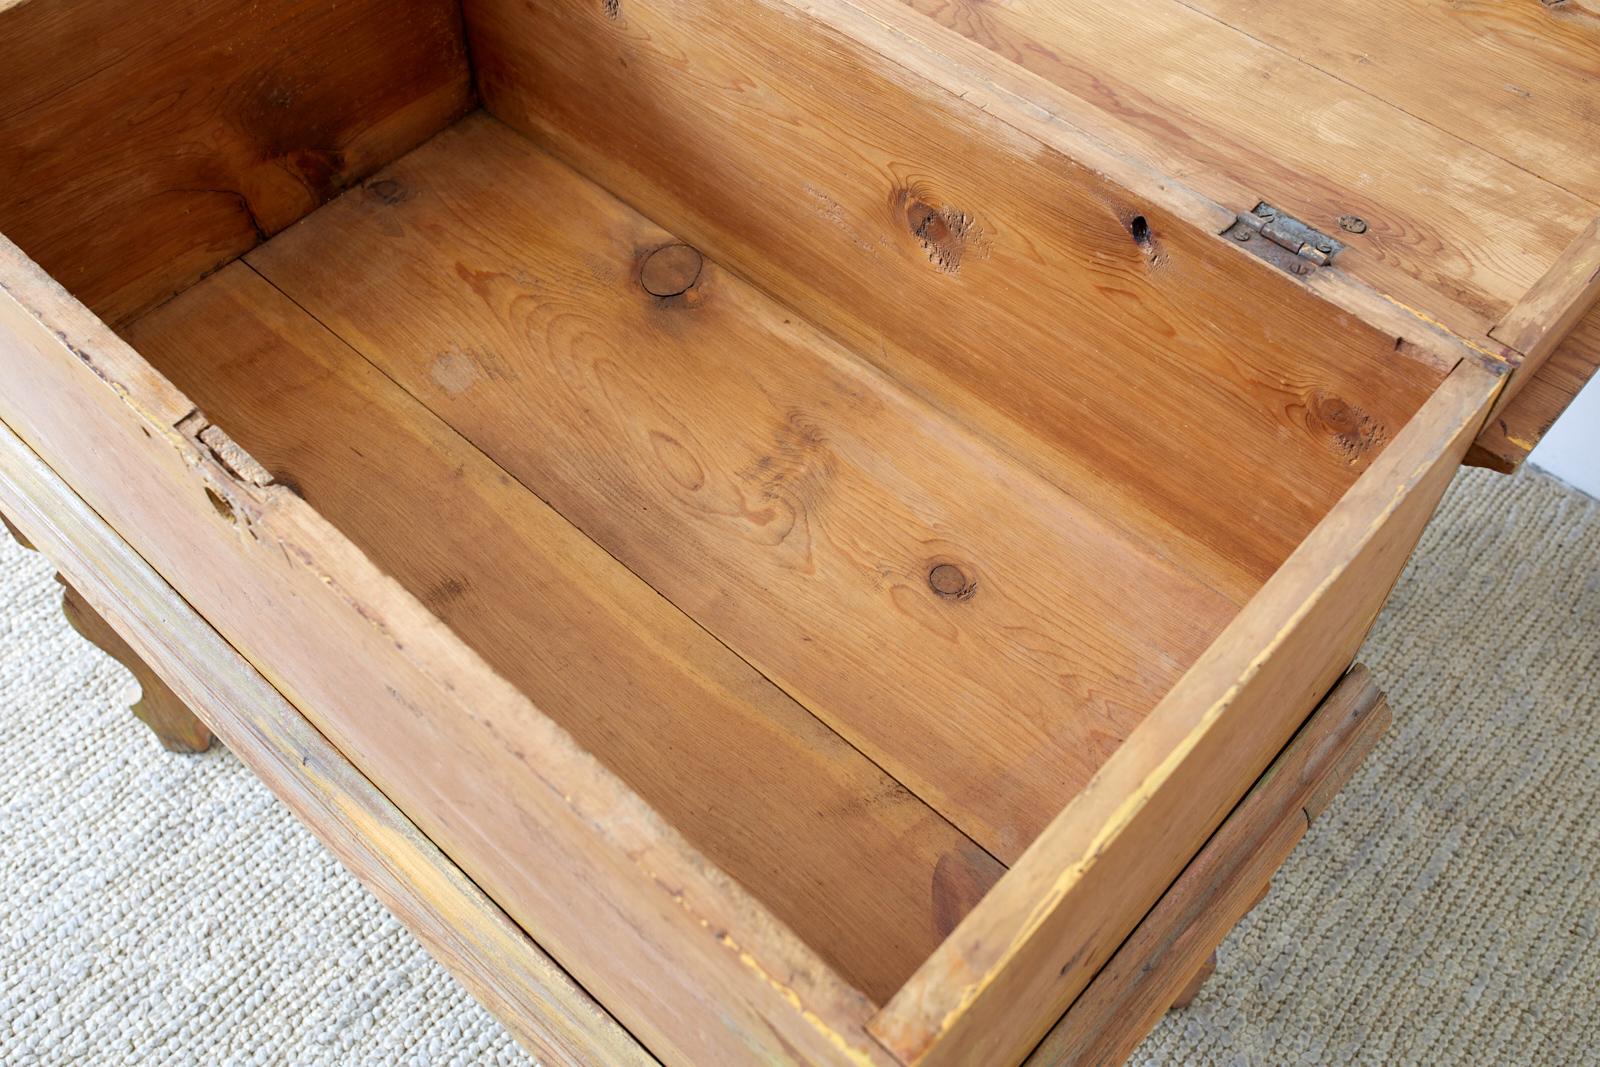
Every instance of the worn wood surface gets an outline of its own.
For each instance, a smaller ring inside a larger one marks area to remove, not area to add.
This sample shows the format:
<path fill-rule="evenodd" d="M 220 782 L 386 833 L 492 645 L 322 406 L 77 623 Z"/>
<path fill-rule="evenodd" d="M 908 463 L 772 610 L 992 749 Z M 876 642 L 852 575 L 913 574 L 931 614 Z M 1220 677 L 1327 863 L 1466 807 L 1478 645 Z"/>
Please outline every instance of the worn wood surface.
<path fill-rule="evenodd" d="M 1218 866 L 1203 852 L 1186 874 L 1205 881 L 1205 910 L 1182 907 L 1197 891 L 1180 881 L 1171 891 L 1179 895 L 1170 904 L 1165 898 L 1132 935 L 1124 950 L 1112 959 L 1075 1005 L 1023 1063 L 1028 1067 L 1109 1067 L 1122 1064 L 1167 1011 L 1190 978 L 1204 967 L 1209 952 L 1256 904 L 1272 878 L 1304 836 L 1306 825 L 1303 813 L 1294 811 L 1259 834 L 1254 849 L 1237 865 Z M 1190 924 L 1172 933 L 1164 929 L 1179 911 Z M 1139 973 L 1141 959 L 1154 968 L 1175 968 Z"/>
<path fill-rule="evenodd" d="M 1221 589 L 1245 597 L 1265 580 L 1419 405 L 1438 375 L 1396 348 L 1396 336 L 1335 313 L 1289 277 L 1183 221 L 1142 194 L 1120 188 L 902 64 L 905 44 L 886 4 L 635 0 L 612 4 L 470 0 L 466 9 L 481 94 L 492 113 L 543 140 L 648 215 L 725 264 L 752 277 L 863 355 L 1073 493 L 1206 574 Z M 899 17 L 959 40 L 899 6 Z M 1212 204 L 1217 231 L 1232 217 Z"/>
<path fill-rule="evenodd" d="M 1531 375 L 1547 359 L 1600 300 L 1600 217 L 1596 217 L 1566 246 L 1547 271 L 1491 330 L 1491 336 L 1522 355 L 1523 361 L 1508 390 L 1515 396 L 1516 379 Z"/>
<path fill-rule="evenodd" d="M 1523 383 L 1518 393 L 1492 416 L 1476 444 L 1475 449 L 1483 454 L 1479 464 L 1509 470 L 1522 463 L 1600 367 L 1600 309 L 1592 309 L 1529 379 Z"/>
<path fill-rule="evenodd" d="M 1180 871 L 1184 858 L 1193 855 L 1349 663 L 1494 399 L 1503 378 L 1474 363 L 1462 363 L 1354 488 L 1095 777 L 873 1021 L 870 1030 L 905 1063 L 948 1064 L 1009 1061 L 1031 1049 Z"/>
<path fill-rule="evenodd" d="M 191 403 L 8 243 L 0 240 L 0 417 L 433 841 L 657 1055 L 672 1062 L 702 1063 L 735 1060 L 888 1062 L 888 1055 L 863 1030 L 872 1006 L 746 892 L 703 858 L 638 798 L 286 487 L 241 479 L 198 439 Z M 508 750 L 496 730 L 513 722 L 531 741 L 525 750 Z"/>
<path fill-rule="evenodd" d="M 1324 804 L 1323 789 L 1340 787 L 1386 728 L 1389 717 L 1383 699 L 1365 668 L 1357 666 L 1340 681 L 1274 762 L 1026 1061 L 1030 1066 L 1122 1064 L 1161 1017 L 1190 987 L 1192 976 L 1203 975 L 1217 945 L 1264 894 L 1273 876 L 1309 826 L 1313 798 Z"/>
<path fill-rule="evenodd" d="M 249 256 L 247 261 L 639 576 L 1004 862 L 1017 857 L 1228 621 L 1236 606 L 974 437 L 955 421 L 907 395 L 785 309 L 707 259 L 688 293 L 664 299 L 647 294 L 636 275 L 643 256 L 676 240 L 486 115 L 467 120 Z"/>
<path fill-rule="evenodd" d="M 1018 0 L 905 0 L 912 8 L 1042 79 L 1029 93 L 1032 104 L 1092 132 L 1111 147 L 1235 210 L 1246 211 L 1262 198 L 1350 245 L 1337 259 L 1340 271 L 1362 278 L 1388 297 L 1476 342 L 1511 307 L 1594 213 L 1591 203 L 1465 135 L 1450 132 L 1410 111 L 1411 98 L 1390 102 L 1295 56 L 1323 47 L 1317 33 L 1287 51 L 1211 16 L 1185 0 L 1155 0 L 1135 5 L 1109 3 L 1039 4 Z M 1481 79 L 1486 93 L 1503 84 L 1474 68 L 1412 74 L 1413 87 Z M 1253 20 L 1338 21 L 1322 6 L 1289 13 L 1284 5 L 1251 5 Z M 1572 166 L 1578 169 L 1595 135 L 1594 118 L 1568 132 Z M 1411 32 L 1368 47 L 1379 56 L 1404 44 L 1428 19 L 1413 19 Z M 1384 36 L 1380 21 L 1365 18 L 1333 33 Z M 1354 235 L 1339 228 L 1344 215 L 1363 219 L 1366 231 Z M 1580 55 L 1567 61 L 1574 78 L 1588 62 Z M 1517 6 L 1473 4 L 1455 9 Z"/>
<path fill-rule="evenodd" d="M 128 338 L 284 485 L 289 485 L 643 798 L 706 856 L 747 888 L 859 989 L 886 1000 L 1002 871 L 1000 865 L 571 525 L 247 266 L 237 262 L 136 323 Z M 512 721 L 495 727 L 507 749 L 531 749 L 533 740 Z M 449 517 L 447 522 L 416 522 L 417 515 Z"/>
<path fill-rule="evenodd" d="M 1572 0 L 1334 0 L 1313 5 L 1262 3 L 1251 0 L 1184 0 L 1189 5 L 1305 63 L 1595 204 L 1600 204 L 1600 173 L 1589 150 L 1600 141 L 1600 111 L 1596 107 L 1596 86 L 1600 81 L 1600 20 L 1580 15 Z M 1373 141 L 1385 135 L 1374 128 Z"/>
<path fill-rule="evenodd" d="M 457 5 L 449 0 L 410 0 L 399 6 L 377 0 L 163 0 L 130 4 L 115 0 L 11 0 L 0 9 L 0 230 L 103 317 L 116 322 L 166 298 L 304 214 L 323 200 L 424 139 L 470 107 L 472 94 Z"/>
<path fill-rule="evenodd" d="M 178 594 L 5 425 L 0 422 L 0 505 L 26 525 L 41 550 L 82 593 L 84 601 L 167 684 L 357 877 L 536 1056 L 546 1063 L 583 1067 L 599 1062 L 640 1067 L 656 1062 L 587 995 L 226 642 Z"/>

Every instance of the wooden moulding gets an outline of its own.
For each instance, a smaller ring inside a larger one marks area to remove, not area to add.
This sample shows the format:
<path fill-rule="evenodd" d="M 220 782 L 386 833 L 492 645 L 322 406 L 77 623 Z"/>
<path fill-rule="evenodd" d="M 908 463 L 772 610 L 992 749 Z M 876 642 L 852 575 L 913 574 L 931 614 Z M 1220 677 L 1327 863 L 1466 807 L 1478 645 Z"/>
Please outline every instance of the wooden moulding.
<path fill-rule="evenodd" d="M 677 1062 L 888 1062 L 888 1055 L 864 1031 L 873 1006 L 550 721 L 292 492 L 242 478 L 221 459 L 232 451 L 199 441 L 206 425 L 186 398 L 9 243 L 0 240 L 0 418 L 120 535 L 446 854 L 466 870 L 499 872 L 479 885 L 493 900 L 516 902 L 509 914 L 657 1055 Z M 507 767 L 505 748 L 484 724 L 497 721 L 524 723 L 531 747 Z M 90 592 L 89 567 L 57 561 Z M 419 795 L 418 753 L 428 760 L 427 795 Z M 24 514 L 14 514 L 29 535 L 43 537 Z M 339 708 L 337 721 L 318 710 Z"/>
<path fill-rule="evenodd" d="M 4 424 L 0 424 L 0 507 L 26 527 L 29 540 L 65 573 L 83 598 L 215 733 L 531 1052 L 546 1062 L 584 1067 L 600 1056 L 606 1063 L 644 1065 L 656 1062 L 542 951 L 271 686 L 134 551 Z"/>
<path fill-rule="evenodd" d="M 1191 857 L 1349 663 L 1493 401 L 1504 376 L 1465 361 L 1356 485 L 1101 770 L 870 1024 L 871 1031 L 906 1064 L 1010 1063 L 1026 1054 L 1076 997 Z"/>
<path fill-rule="evenodd" d="M 1186 992 L 1186 978 L 1203 974 L 1220 941 L 1266 892 L 1274 874 L 1317 816 L 1358 767 L 1387 728 L 1390 714 L 1368 671 L 1359 664 L 1347 673 L 1252 789 L 1027 1060 L 1029 1067 L 1121 1063 L 1168 1009 Z"/>

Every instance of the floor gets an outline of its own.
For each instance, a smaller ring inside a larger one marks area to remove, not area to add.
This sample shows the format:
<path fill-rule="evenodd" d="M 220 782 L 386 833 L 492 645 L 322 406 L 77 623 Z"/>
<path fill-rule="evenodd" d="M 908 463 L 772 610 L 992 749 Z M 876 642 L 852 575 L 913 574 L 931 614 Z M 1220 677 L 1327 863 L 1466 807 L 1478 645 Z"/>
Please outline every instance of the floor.
<path fill-rule="evenodd" d="M 1600 1063 L 1600 672 L 1600 504 L 1544 476 L 1463 471 L 1363 655 L 1390 693 L 1396 726 L 1281 872 L 1270 895 L 1221 948 L 1219 972 L 1189 1010 L 1169 1016 L 1134 1057 L 1147 1064 L 1401 1063 L 1405 1064 Z M 129 676 L 66 628 L 48 566 L 0 536 L 0 1061 L 9 1064 L 485 1064 L 529 1062 L 507 1036 L 228 753 L 168 757 L 124 709 L 135 693 Z"/>

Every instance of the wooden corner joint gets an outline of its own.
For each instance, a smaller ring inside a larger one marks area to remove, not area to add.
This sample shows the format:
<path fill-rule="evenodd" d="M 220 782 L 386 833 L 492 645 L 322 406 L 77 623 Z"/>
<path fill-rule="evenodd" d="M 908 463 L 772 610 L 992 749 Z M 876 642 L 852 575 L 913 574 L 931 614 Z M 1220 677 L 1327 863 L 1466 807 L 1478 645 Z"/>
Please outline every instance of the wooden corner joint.
<path fill-rule="evenodd" d="M 1374 747 L 1392 720 L 1387 704 L 1365 667 L 1357 664 L 1345 675 L 1175 881 L 1026 1061 L 1029 1066 L 1122 1062 L 1170 1007 L 1185 1005 L 1197 995 L 1215 965 L 1215 950 L 1229 931 L 1265 897 L 1274 874 Z"/>
<path fill-rule="evenodd" d="M 1510 356 L 1518 363 L 1465 462 L 1507 473 L 1516 469 L 1600 366 L 1600 221 L 1599 217 L 1581 230 L 1521 300 L 1489 332 L 1489 338 L 1504 346 Z"/>
<path fill-rule="evenodd" d="M 1522 356 L 1524 369 L 1536 369 L 1600 299 L 1600 216 L 1580 231 L 1511 310 L 1488 331 L 1490 337 Z"/>

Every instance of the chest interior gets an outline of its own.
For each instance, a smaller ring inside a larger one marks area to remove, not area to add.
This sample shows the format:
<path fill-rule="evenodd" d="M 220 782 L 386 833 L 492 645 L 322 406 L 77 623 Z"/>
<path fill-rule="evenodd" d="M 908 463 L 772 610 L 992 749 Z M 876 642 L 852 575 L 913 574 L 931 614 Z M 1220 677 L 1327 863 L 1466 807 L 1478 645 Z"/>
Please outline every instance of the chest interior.
<path fill-rule="evenodd" d="M 1422 405 L 1449 367 L 1320 301 L 1278 269 L 938 88 L 823 19 L 777 3 L 507 0 L 252 4 L 217 2 L 195 20 L 162 24 L 85 5 L 14 5 L 1 57 L 21 39 L 62 41 L 91 13 L 100 35 L 7 88 L 0 121 L 19 151 L 5 163 L 0 228 L 101 315 L 284 485 L 291 487 L 861 990 L 885 1001 L 1094 773 Z"/>

